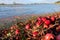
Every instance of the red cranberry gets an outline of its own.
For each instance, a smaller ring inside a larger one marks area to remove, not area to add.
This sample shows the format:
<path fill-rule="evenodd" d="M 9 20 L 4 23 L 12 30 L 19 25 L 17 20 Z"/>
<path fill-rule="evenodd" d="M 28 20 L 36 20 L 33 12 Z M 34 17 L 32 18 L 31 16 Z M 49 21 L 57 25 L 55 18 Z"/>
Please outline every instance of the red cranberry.
<path fill-rule="evenodd" d="M 12 26 L 10 29 L 14 29 Z"/>
<path fill-rule="evenodd" d="M 25 27 L 25 29 L 28 29 L 26 30 L 30 29 L 30 24 L 27 24 Z"/>
<path fill-rule="evenodd" d="M 50 25 L 51 21 L 50 20 L 46 20 L 45 23 L 46 25 Z"/>
<path fill-rule="evenodd" d="M 53 15 L 51 18 L 51 21 L 55 21 L 55 17 Z"/>
<path fill-rule="evenodd" d="M 20 30 L 19 32 L 19 29 L 16 29 L 15 33 L 16 35 L 19 34 Z"/>
<path fill-rule="evenodd" d="M 33 37 L 36 37 L 38 33 L 39 32 L 35 31 L 33 33 Z"/>
<path fill-rule="evenodd" d="M 54 39 L 54 35 L 50 33 L 47 33 L 45 36 L 45 40 L 47 40 Z"/>
<path fill-rule="evenodd" d="M 42 17 L 42 21 L 45 22 L 46 21 L 46 17 Z"/>

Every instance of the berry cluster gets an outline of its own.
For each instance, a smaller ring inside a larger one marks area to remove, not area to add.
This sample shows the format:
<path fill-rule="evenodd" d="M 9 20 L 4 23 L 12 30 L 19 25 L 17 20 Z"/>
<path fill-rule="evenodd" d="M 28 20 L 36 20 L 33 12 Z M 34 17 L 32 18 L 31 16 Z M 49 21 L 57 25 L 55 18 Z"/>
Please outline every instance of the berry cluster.
<path fill-rule="evenodd" d="M 19 22 L 13 25 L 9 28 L 7 29 L 1 30 L 0 35 L 0 39 L 3 40 L 60 40 L 60 19 L 59 15 L 54 16 L 54 15 L 50 16 L 44 16 L 42 17 L 40 16 L 32 20 L 33 19 L 23 22 Z"/>

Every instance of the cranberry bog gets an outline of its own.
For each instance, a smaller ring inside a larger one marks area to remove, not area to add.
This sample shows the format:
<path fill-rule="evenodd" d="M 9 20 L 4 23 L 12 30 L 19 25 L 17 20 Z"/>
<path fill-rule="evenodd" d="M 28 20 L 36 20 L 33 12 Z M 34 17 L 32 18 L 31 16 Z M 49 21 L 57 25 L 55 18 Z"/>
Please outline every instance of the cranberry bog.
<path fill-rule="evenodd" d="M 11 19 L 7 18 L 6 20 L 10 20 L 8 21 L 7 21 L 3 24 L 2 22 L 1 26 L 2 25 L 0 28 L 1 28 L 0 33 L 0 40 L 60 40 L 60 12 L 56 12 L 56 13 L 51 14 L 53 13 L 49 14 L 41 15 L 36 16 L 36 15 L 29 16 L 25 15 L 27 16 L 23 16 L 23 18 L 19 16 L 15 16 Z M 11 22 L 10 22 L 12 19 L 14 20 Z M 2 19 L 1 21 L 3 21 Z M 16 18 L 17 19 L 15 19 L 15 18 Z M 6 23 L 7 22 L 9 23 Z M 14 19 L 13 19 L 13 18 L 14 18 Z"/>

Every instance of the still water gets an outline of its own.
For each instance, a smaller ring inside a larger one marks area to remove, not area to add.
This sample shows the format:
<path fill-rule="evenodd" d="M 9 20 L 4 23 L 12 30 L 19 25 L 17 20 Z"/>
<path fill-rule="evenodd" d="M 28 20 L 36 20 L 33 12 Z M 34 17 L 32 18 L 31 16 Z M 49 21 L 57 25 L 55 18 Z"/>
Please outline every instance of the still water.
<path fill-rule="evenodd" d="M 60 5 L 54 4 L 41 4 L 37 5 L 17 5 L 13 6 L 9 5 L 3 5 L 1 6 L 0 4 L 0 18 L 4 18 L 14 16 L 18 16 L 30 14 L 40 14 L 44 13 L 42 14 L 46 13 L 57 12 L 59 12 L 60 10 Z"/>

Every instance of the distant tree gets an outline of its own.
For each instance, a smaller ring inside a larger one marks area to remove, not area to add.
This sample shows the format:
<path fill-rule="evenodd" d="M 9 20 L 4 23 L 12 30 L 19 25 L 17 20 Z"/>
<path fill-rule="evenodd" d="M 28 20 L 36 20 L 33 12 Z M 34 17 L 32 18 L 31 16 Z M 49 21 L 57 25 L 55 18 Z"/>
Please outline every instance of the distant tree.
<path fill-rule="evenodd" d="M 56 1 L 58 2 L 54 2 L 60 4 L 60 1 Z"/>
<path fill-rule="evenodd" d="M 5 5 L 5 3 L 1 3 L 0 5 Z"/>

